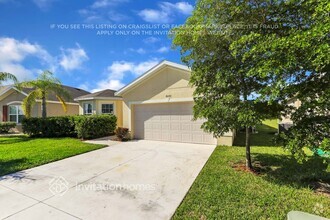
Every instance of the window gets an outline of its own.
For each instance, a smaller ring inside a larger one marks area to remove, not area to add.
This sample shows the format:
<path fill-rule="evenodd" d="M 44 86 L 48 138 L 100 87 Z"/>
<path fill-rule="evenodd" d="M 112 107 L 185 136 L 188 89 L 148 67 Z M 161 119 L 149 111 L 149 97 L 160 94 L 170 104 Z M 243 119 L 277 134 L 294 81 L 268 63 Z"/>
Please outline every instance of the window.
<path fill-rule="evenodd" d="M 93 108 L 92 104 L 88 103 L 84 103 L 83 105 L 84 115 L 88 115 L 92 114 L 92 110 Z"/>
<path fill-rule="evenodd" d="M 113 114 L 114 112 L 114 108 L 113 104 L 102 104 L 102 114 Z"/>
<path fill-rule="evenodd" d="M 10 122 L 14 122 L 18 124 L 20 124 L 21 123 L 24 116 L 22 109 L 20 105 L 9 105 L 9 120 Z"/>

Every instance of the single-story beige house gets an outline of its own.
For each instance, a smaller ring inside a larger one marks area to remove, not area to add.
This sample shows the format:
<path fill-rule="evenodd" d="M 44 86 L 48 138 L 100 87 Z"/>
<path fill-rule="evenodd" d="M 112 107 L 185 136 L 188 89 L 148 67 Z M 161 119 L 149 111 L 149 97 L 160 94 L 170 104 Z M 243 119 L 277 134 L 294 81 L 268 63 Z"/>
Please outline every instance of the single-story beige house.
<path fill-rule="evenodd" d="M 183 65 L 167 61 L 163 61 L 129 84 L 114 94 L 122 97 L 123 109 L 122 125 L 130 130 L 133 137 L 139 139 L 180 142 L 207 144 L 218 144 L 231 146 L 233 144 L 235 133 L 230 131 L 220 138 L 214 138 L 212 134 L 204 132 L 201 128 L 203 120 L 199 120 L 193 121 L 193 96 L 194 88 L 189 85 L 189 81 L 191 73 L 190 69 Z"/>
<path fill-rule="evenodd" d="M 23 99 L 32 91 L 32 88 L 24 88 L 20 91 L 11 85 L 6 86 L 0 86 L 0 122 L 4 122 L 8 121 L 17 123 L 17 129 L 20 130 L 21 128 L 20 124 L 24 115 L 21 107 Z M 75 115 L 79 115 L 79 106 L 78 102 L 74 101 L 73 99 L 79 96 L 86 95 L 90 93 L 81 89 L 66 86 L 62 86 L 70 93 L 72 100 L 67 100 L 67 110 L 65 113 L 61 104 L 57 99 L 55 95 L 50 94 L 47 101 L 47 116 Z M 36 103 L 32 110 L 32 117 L 41 117 L 42 112 L 41 109 L 41 100 L 36 100 Z"/>
<path fill-rule="evenodd" d="M 278 128 L 279 132 L 288 130 L 292 125 L 293 127 L 293 122 L 291 118 L 291 115 L 285 115 L 284 117 L 283 115 L 279 121 Z M 297 109 L 301 106 L 301 101 L 295 97 L 292 98 L 287 100 L 287 105 L 288 105 Z"/>
<path fill-rule="evenodd" d="M 118 96 L 114 95 L 116 91 L 108 89 L 89 94 L 78 97 L 74 99 L 75 101 L 79 102 L 79 113 L 80 115 L 105 114 L 113 114 L 117 116 L 117 126 L 121 127 L 123 126 L 122 121 L 123 123 L 122 116 L 123 113 L 122 108 L 122 98 Z"/>

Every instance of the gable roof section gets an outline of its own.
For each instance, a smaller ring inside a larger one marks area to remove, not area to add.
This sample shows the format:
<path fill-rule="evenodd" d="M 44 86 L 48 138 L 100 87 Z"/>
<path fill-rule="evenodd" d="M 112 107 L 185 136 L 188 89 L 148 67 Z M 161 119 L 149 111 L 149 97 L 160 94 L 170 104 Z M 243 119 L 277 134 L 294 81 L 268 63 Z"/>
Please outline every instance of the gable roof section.
<path fill-rule="evenodd" d="M 115 95 L 116 90 L 105 89 L 107 90 L 104 90 L 97 92 L 85 95 L 75 98 L 75 101 L 87 100 L 100 99 L 121 99 L 121 97 Z"/>
<path fill-rule="evenodd" d="M 155 74 L 160 70 L 166 67 L 171 67 L 186 71 L 192 71 L 187 66 L 165 60 L 153 67 L 142 75 L 115 93 L 115 95 L 120 96 L 128 92 L 135 87 Z"/>
<path fill-rule="evenodd" d="M 65 101 L 71 102 L 76 98 L 80 96 L 90 94 L 90 93 L 86 91 L 81 89 L 63 85 L 61 86 L 68 91 L 71 96 L 71 99 Z M 22 88 L 22 92 L 17 89 L 12 85 L 7 85 L 9 86 L 4 86 L 0 87 L 0 96 L 4 94 L 13 89 L 14 90 L 21 93 L 26 96 L 34 89 L 32 88 Z M 55 94 L 50 93 L 52 94 L 49 94 L 47 101 L 55 101 L 57 102 L 58 100 L 55 95 Z"/>

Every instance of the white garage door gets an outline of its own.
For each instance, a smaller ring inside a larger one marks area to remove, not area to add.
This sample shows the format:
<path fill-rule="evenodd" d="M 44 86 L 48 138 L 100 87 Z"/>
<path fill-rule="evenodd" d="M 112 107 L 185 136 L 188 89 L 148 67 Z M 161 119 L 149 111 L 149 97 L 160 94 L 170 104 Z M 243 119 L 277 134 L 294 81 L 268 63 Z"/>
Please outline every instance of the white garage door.
<path fill-rule="evenodd" d="M 216 139 L 210 134 L 206 133 L 200 128 L 203 122 L 202 120 L 192 121 L 192 112 L 193 102 L 185 102 L 183 103 L 150 104 L 136 105 L 134 107 L 134 132 L 135 138 L 139 139 L 156 140 L 191 143 L 216 144 Z"/>

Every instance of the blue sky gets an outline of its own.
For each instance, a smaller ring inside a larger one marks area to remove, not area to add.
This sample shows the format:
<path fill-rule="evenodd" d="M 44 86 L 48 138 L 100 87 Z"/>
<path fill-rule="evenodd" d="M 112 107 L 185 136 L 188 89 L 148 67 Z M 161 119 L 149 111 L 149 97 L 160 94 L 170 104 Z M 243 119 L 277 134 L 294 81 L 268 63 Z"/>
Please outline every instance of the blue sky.
<path fill-rule="evenodd" d="M 91 91 L 95 91 L 103 89 L 118 89 L 130 82 L 163 59 L 180 63 L 180 54 L 178 50 L 171 49 L 171 41 L 166 33 L 171 26 L 183 24 L 186 19 L 192 12 L 195 2 L 190 0 L 175 1 L 171 0 L 163 1 L 143 0 L 15 0 L 0 0 L 0 71 L 11 72 L 21 80 L 27 80 L 35 78 L 42 70 L 50 69 L 64 84 L 85 89 Z"/>

